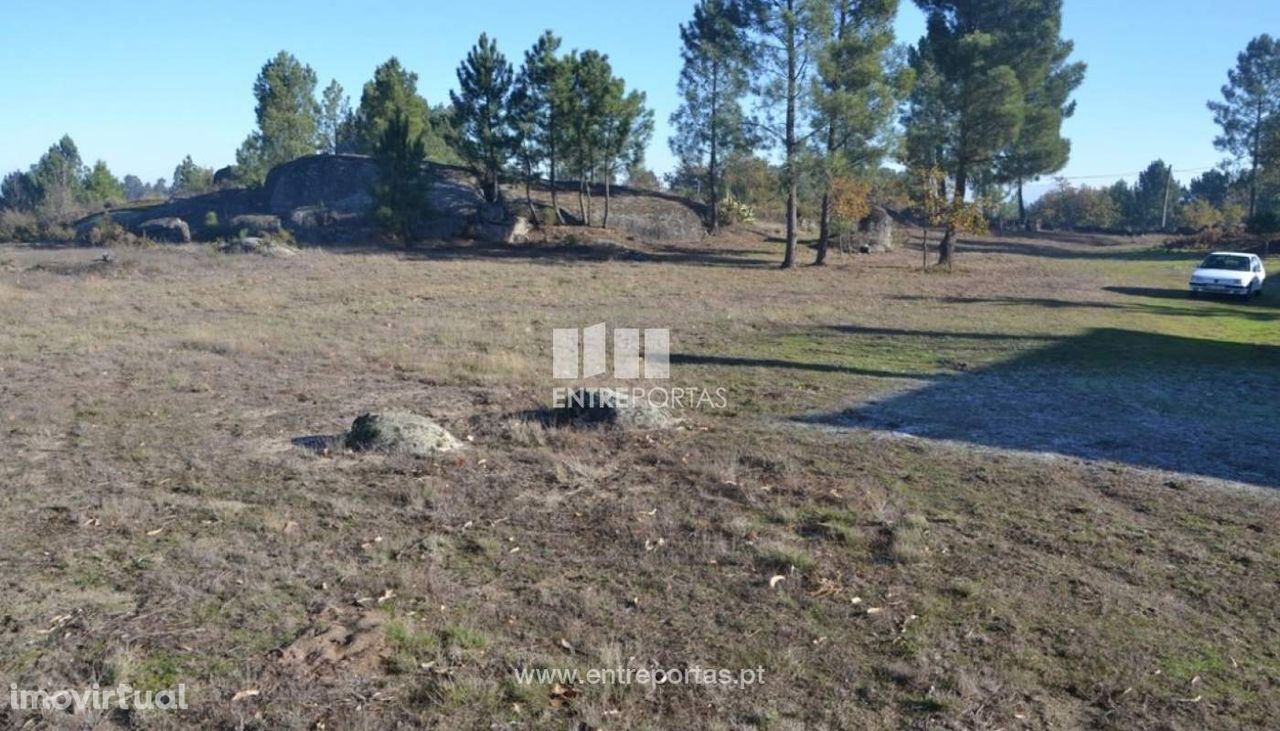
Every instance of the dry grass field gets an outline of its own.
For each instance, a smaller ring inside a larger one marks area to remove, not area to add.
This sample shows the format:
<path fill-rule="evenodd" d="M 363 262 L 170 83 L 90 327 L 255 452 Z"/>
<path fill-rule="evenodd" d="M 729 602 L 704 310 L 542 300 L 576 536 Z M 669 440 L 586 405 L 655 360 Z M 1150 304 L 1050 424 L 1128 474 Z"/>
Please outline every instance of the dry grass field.
<path fill-rule="evenodd" d="M 77 715 L 0 711 L 0 724 L 20 728 L 267 729 L 483 728 L 624 729 L 974 728 L 1235 729 L 1273 727 L 1280 713 L 1280 469 L 1280 290 L 1249 303 L 1188 299 L 1182 291 L 1195 257 L 1142 242 L 1085 237 L 987 238 L 962 245 L 955 272 L 921 272 L 919 251 L 835 257 L 832 266 L 778 272 L 779 244 L 758 232 L 742 232 L 687 245 L 560 243 L 513 246 L 437 245 L 407 251 L 308 249 L 289 259 L 221 255 L 196 245 L 119 251 L 108 265 L 92 250 L 0 246 L 0 629 L 0 676 L 20 688 L 186 685 L 189 710 Z M 672 329 L 671 385 L 725 389 L 728 408 L 683 411 L 680 428 L 658 431 L 551 429 L 525 416 L 551 399 L 551 329 L 597 324 Z M 437 460 L 310 450 L 306 437 L 341 433 L 360 413 L 397 408 L 432 416 L 468 445 Z M 614 668 L 764 668 L 763 682 L 749 686 L 521 684 L 518 670 Z"/>

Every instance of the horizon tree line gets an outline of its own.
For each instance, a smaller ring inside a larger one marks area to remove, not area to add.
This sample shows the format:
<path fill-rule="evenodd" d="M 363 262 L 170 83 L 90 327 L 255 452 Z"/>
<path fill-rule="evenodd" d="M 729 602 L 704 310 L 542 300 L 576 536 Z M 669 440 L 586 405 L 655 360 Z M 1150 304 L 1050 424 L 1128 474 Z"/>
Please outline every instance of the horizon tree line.
<path fill-rule="evenodd" d="M 724 209 L 748 195 L 754 202 L 777 201 L 786 227 L 783 268 L 796 265 L 801 215 L 817 225 L 814 264 L 823 264 L 838 220 L 859 207 L 835 204 L 856 189 L 878 197 L 886 191 L 942 230 L 938 263 L 950 263 L 958 236 L 992 218 L 1065 220 L 1063 211 L 1092 211 L 1085 219 L 1147 230 L 1155 225 L 1150 191 L 1161 188 L 1160 220 L 1232 222 L 1242 217 L 1225 205 L 1245 205 L 1245 222 L 1277 217 L 1280 159 L 1280 43 L 1265 34 L 1249 43 L 1210 109 L 1222 132 L 1214 144 L 1234 161 L 1184 190 L 1151 166 L 1133 186 L 1113 185 L 1104 202 L 1089 189 L 1060 184 L 1044 203 L 1028 204 L 1024 186 L 1065 167 L 1072 148 L 1061 127 L 1076 111 L 1072 95 L 1085 78 L 1085 64 L 1072 60 L 1073 44 L 1061 37 L 1062 0 L 1027 0 L 1005 5 L 976 0 L 913 0 L 927 14 L 927 33 L 910 47 L 897 43 L 893 28 L 900 0 L 696 0 L 690 19 L 679 27 L 682 65 L 669 145 L 679 162 L 666 184 L 705 202 L 707 229 L 714 235 L 724 223 Z M 596 223 L 593 191 L 604 186 L 602 225 L 609 225 L 610 186 L 623 179 L 654 187 L 657 179 L 641 167 L 654 122 L 644 96 L 615 75 L 607 55 L 592 49 L 562 53 L 560 39 L 548 30 L 526 52 L 516 68 L 484 33 L 457 69 L 457 87 L 446 104 L 429 105 L 417 90 L 418 77 L 393 56 L 375 69 L 355 105 L 335 79 L 319 92 L 315 70 L 283 50 L 265 63 L 253 85 L 256 126 L 236 152 L 236 163 L 217 179 L 260 186 L 270 168 L 306 154 L 354 152 L 392 160 L 421 141 L 422 160 L 465 165 L 476 173 L 485 201 L 497 202 L 504 182 L 521 181 L 533 221 Z M 29 170 L 10 173 L 0 185 L 0 206 L 41 210 L 64 218 L 71 209 L 148 196 L 196 194 L 214 188 L 214 172 L 186 158 L 175 168 L 172 183 L 115 178 L 103 161 L 86 167 L 66 137 Z M 551 193 L 550 211 L 535 206 L 531 187 L 545 179 Z M 566 184 L 577 195 L 576 215 L 559 205 Z M 1093 198 L 1052 207 L 1074 195 Z"/>

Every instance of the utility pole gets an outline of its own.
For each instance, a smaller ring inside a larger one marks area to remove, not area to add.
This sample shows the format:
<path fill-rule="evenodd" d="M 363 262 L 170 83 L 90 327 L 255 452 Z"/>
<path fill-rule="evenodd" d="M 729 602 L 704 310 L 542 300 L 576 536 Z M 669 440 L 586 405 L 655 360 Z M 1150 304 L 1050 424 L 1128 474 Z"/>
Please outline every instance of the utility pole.
<path fill-rule="evenodd" d="M 1171 188 L 1172 168 L 1171 163 L 1167 167 L 1166 181 L 1162 214 L 1161 231 L 1165 231 L 1167 224 L 1167 217 L 1169 205 L 1169 200 Z"/>

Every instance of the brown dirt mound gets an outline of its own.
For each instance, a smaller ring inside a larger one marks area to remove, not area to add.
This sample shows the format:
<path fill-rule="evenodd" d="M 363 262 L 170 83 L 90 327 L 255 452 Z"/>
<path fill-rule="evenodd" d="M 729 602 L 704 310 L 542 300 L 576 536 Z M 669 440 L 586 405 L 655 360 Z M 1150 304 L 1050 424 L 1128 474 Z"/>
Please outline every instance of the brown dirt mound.
<path fill-rule="evenodd" d="M 391 654 L 386 642 L 384 629 L 385 617 L 382 613 L 353 608 L 326 607 L 314 617 L 310 626 L 296 639 L 281 651 L 276 661 L 277 667 L 283 674 L 296 678 L 329 680 L 354 676 L 370 677 L 382 674 L 385 663 Z"/>

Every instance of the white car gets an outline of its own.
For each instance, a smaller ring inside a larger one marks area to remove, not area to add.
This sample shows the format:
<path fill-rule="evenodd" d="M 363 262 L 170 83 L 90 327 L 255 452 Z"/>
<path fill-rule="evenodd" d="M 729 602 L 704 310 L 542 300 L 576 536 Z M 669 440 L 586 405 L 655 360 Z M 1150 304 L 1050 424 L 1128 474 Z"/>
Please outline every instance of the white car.
<path fill-rule="evenodd" d="M 1229 252 L 1216 252 L 1209 255 L 1192 274 L 1189 285 L 1193 296 L 1203 293 L 1236 295 L 1245 299 L 1261 293 L 1266 277 L 1265 269 L 1260 258 L 1252 254 Z"/>

